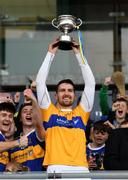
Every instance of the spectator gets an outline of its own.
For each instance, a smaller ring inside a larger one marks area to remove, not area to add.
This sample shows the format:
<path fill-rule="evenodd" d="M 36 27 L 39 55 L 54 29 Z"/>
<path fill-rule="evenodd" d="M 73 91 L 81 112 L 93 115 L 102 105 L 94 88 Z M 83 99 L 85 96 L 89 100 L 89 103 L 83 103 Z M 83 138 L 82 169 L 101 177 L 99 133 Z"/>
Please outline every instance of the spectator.
<path fill-rule="evenodd" d="M 17 162 L 21 163 L 25 166 L 27 166 L 30 170 L 31 171 L 41 171 L 46 169 L 43 167 L 44 148 L 44 141 L 45 133 L 41 119 L 40 114 L 40 113 L 35 96 L 34 95 L 30 89 L 26 89 L 24 92 L 24 96 L 31 101 L 33 102 L 31 103 L 23 104 L 20 109 L 17 122 L 21 121 L 21 124 L 18 124 L 23 128 L 19 130 L 22 134 L 28 137 L 28 146 L 25 148 L 19 148 L 19 147 L 11 149 L 11 159 Z"/>
<path fill-rule="evenodd" d="M 110 135 L 106 143 L 106 146 L 104 160 L 104 166 L 106 170 L 128 170 L 128 157 L 127 153 L 128 145 L 127 141 L 128 133 L 128 124 L 127 120 L 125 120 L 121 122 L 120 127 L 122 128 L 115 129 Z M 122 105 L 124 107 L 125 111 L 128 111 L 128 100 L 124 99 L 123 98 Z M 117 112 L 120 113 L 122 114 L 122 112 Z"/>
<path fill-rule="evenodd" d="M 128 170 L 128 140 L 127 142 L 128 136 L 128 128 L 119 128 L 114 130 L 113 130 L 108 139 L 106 143 L 105 153 L 104 158 L 104 166 L 105 170 Z"/>
<path fill-rule="evenodd" d="M 8 150 L 11 148 L 22 146 L 27 146 L 28 142 L 28 141 L 27 137 L 24 136 L 17 140 L 13 140 L 13 141 L 6 142 L 6 138 L 8 138 L 8 136 L 13 126 L 12 126 L 14 122 L 14 118 L 15 108 L 13 104 L 9 102 L 1 102 L 0 105 L 0 172 L 3 172 L 5 169 L 6 164 L 9 162 L 9 155 Z"/>
<path fill-rule="evenodd" d="M 124 103 L 122 102 L 127 100 L 127 96 L 124 95 L 125 90 L 124 87 L 124 78 L 121 72 L 117 72 L 113 73 L 112 77 L 106 77 L 103 84 L 99 94 L 100 100 L 100 105 L 103 117 L 102 115 L 101 119 L 103 120 L 114 129 L 114 128 L 118 128 L 123 121 L 127 119 L 127 111 L 123 107 L 122 104 Z M 111 109 L 108 102 L 108 86 L 115 83 L 116 86 L 117 85 L 118 90 L 120 94 L 117 94 L 116 99 L 113 101 Z M 118 79 L 119 77 L 120 81 L 122 82 L 118 82 Z M 118 78 L 117 78 L 117 74 L 118 75 Z"/>
<path fill-rule="evenodd" d="M 111 77 L 110 76 L 105 78 L 104 82 L 101 89 L 100 90 L 99 96 L 100 98 L 100 105 L 102 113 L 102 114 L 106 116 L 107 114 L 107 117 L 110 112 L 110 108 L 111 109 L 109 106 L 108 101 L 108 91 L 109 85 L 110 85 L 114 84 L 117 90 L 116 96 L 121 95 L 121 96 L 125 96 L 125 78 L 123 73 L 119 71 L 117 71 L 113 73 Z M 113 99 L 114 102 L 116 98 L 117 100 L 117 96 L 115 99 Z"/>
<path fill-rule="evenodd" d="M 85 152 L 86 148 L 86 144 L 85 131 L 87 122 L 93 105 L 95 88 L 95 82 L 94 77 L 86 59 L 82 59 L 80 53 L 79 46 L 74 40 L 72 44 L 72 49 L 75 54 L 82 72 L 83 78 L 86 85 L 82 94 L 80 101 L 74 109 L 72 106 L 74 102 L 75 98 L 75 86 L 73 82 L 69 79 L 65 79 L 61 81 L 57 84 L 55 97 L 57 102 L 55 106 L 52 102 L 46 87 L 46 81 L 52 61 L 58 49 L 59 43 L 58 39 L 49 45 L 48 52 L 43 63 L 40 68 L 39 72 L 38 72 L 36 81 L 38 101 L 42 112 L 42 118 L 44 122 L 44 125 L 46 129 L 46 150 L 44 160 L 44 165 L 48 166 L 47 171 L 48 173 L 69 172 L 76 172 L 80 171 L 84 172 L 88 172 L 88 165 Z"/>
<path fill-rule="evenodd" d="M 99 170 L 103 169 L 103 160 L 105 148 L 105 143 L 107 139 L 109 134 L 109 130 L 110 128 L 106 125 L 105 125 L 103 121 L 98 121 L 93 124 L 92 135 L 93 136 L 92 141 L 91 143 L 88 143 L 87 148 L 87 158 L 89 166 L 89 169 L 92 170 Z"/>
<path fill-rule="evenodd" d="M 127 105 L 127 101 L 126 97 L 121 96 L 119 97 L 118 97 L 114 103 L 113 102 L 112 109 L 115 114 L 115 118 L 111 119 L 111 121 L 109 120 L 105 122 L 107 124 L 114 129 L 117 128 L 119 128 L 122 122 L 124 122 L 127 118 L 128 109 Z"/>

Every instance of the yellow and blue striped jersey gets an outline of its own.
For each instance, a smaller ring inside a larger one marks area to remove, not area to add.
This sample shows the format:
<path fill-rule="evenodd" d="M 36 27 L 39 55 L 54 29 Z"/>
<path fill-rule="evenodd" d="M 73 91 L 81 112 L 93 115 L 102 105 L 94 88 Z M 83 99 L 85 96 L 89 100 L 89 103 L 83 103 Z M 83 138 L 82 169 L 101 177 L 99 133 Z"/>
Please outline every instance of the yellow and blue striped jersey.
<path fill-rule="evenodd" d="M 46 150 L 44 160 L 44 165 L 52 165 L 56 164 L 61 165 L 84 166 L 88 167 L 88 165 L 86 157 L 86 138 L 85 136 L 86 124 L 89 117 L 90 113 L 84 111 L 80 104 L 74 109 L 71 111 L 63 111 L 59 109 L 54 105 L 51 103 L 49 107 L 46 109 L 41 109 L 44 126 L 46 130 Z"/>
<path fill-rule="evenodd" d="M 36 131 L 35 130 L 33 131 L 27 135 L 28 139 L 28 146 L 24 148 L 17 147 L 10 150 L 11 158 L 11 159 L 16 161 L 17 162 L 21 163 L 26 166 L 29 167 L 30 172 L 31 171 L 41 171 L 45 169 L 43 169 L 43 165 L 44 151 L 43 142 L 40 142 L 37 137 L 36 135 Z"/>
<path fill-rule="evenodd" d="M 9 155 L 8 151 L 3 151 L 5 152 L 1 152 L 0 155 L 0 172 L 6 171 L 5 170 L 5 168 L 6 166 L 9 161 Z M 0 131 L 0 142 L 4 142 L 5 140 L 5 139 L 2 133 Z"/>

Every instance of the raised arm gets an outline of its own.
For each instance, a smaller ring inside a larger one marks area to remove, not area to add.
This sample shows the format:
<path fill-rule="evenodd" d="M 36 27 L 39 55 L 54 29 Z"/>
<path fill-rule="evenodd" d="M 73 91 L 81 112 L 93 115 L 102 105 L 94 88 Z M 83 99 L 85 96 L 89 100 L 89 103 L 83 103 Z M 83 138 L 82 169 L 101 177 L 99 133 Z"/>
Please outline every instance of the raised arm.
<path fill-rule="evenodd" d="M 82 58 L 81 53 L 80 55 L 79 45 L 74 42 L 72 47 L 78 61 L 78 63 L 81 69 L 84 82 L 85 85 L 84 90 L 82 94 L 81 100 L 80 103 L 83 108 L 86 112 L 90 112 L 92 109 L 94 101 L 95 89 L 95 79 L 93 75 L 92 71 L 85 57 L 84 56 L 84 61 Z"/>
<path fill-rule="evenodd" d="M 48 50 L 48 52 L 38 72 L 36 80 L 37 90 L 37 94 L 39 105 L 42 108 L 48 108 L 48 106 L 49 106 L 51 102 L 50 98 L 46 85 L 46 80 L 49 73 L 50 67 L 54 57 L 58 49 L 58 43 L 59 41 L 57 40 L 55 41 L 49 45 Z"/>
<path fill-rule="evenodd" d="M 26 96 L 28 98 L 32 101 L 32 111 L 33 109 L 32 116 L 32 120 L 33 120 L 37 135 L 37 136 L 41 141 L 44 140 L 45 136 L 45 130 L 43 126 L 43 124 L 41 118 L 40 108 L 36 99 L 36 98 L 33 93 L 31 89 L 26 89 L 24 92 L 24 96 Z"/>
<path fill-rule="evenodd" d="M 99 97 L 100 107 L 103 115 L 108 115 L 109 113 L 110 107 L 109 109 L 108 98 L 108 87 L 111 83 L 112 85 L 112 82 L 111 77 L 106 77 L 104 81 L 104 83 L 101 88 L 99 93 Z"/>

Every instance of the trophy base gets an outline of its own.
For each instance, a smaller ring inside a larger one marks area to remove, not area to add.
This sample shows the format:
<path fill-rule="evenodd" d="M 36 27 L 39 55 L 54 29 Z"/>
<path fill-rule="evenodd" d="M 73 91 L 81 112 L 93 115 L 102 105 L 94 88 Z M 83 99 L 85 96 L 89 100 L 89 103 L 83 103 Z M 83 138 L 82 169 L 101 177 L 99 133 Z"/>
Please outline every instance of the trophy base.
<path fill-rule="evenodd" d="M 72 50 L 72 40 L 70 36 L 66 35 L 62 35 L 60 38 L 59 47 L 59 49 L 64 50 Z"/>
<path fill-rule="evenodd" d="M 72 42 L 62 41 L 60 41 L 59 44 L 59 49 L 62 50 L 72 50 Z"/>

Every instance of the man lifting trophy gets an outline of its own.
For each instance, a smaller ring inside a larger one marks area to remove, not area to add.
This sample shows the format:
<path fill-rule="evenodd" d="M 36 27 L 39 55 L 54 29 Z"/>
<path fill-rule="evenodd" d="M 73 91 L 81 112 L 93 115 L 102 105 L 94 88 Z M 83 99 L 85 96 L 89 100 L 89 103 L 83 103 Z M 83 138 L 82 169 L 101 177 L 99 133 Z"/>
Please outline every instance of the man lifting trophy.
<path fill-rule="evenodd" d="M 56 28 L 60 30 L 63 34 L 61 35 L 59 40 L 60 40 L 59 48 L 62 50 L 69 50 L 71 49 L 72 37 L 68 36 L 70 35 L 68 34 L 77 28 L 82 25 L 82 20 L 79 18 L 77 18 L 71 15 L 61 15 L 57 18 L 54 18 L 52 21 L 52 25 Z"/>

